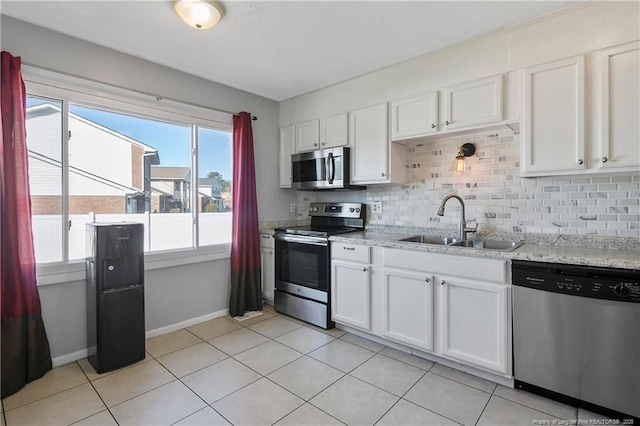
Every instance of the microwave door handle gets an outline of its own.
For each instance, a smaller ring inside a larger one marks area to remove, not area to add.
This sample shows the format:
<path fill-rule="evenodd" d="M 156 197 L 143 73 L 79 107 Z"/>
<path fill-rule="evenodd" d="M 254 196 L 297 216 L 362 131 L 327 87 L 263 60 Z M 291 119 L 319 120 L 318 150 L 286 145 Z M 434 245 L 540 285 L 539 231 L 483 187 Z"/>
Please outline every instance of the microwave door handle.
<path fill-rule="evenodd" d="M 333 154 L 334 153 L 329 153 L 328 156 L 327 160 L 328 170 L 328 183 L 332 185 L 335 177 L 335 160 Z"/>

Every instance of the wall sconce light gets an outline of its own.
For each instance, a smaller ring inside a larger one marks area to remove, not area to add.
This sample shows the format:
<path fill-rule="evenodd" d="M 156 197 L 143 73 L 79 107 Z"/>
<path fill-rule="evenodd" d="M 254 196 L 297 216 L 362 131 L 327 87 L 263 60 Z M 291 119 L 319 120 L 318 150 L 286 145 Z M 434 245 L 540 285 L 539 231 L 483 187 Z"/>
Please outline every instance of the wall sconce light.
<path fill-rule="evenodd" d="M 176 12 L 185 23 L 193 28 L 202 30 L 211 28 L 217 24 L 224 15 L 222 6 L 215 2 L 202 0 L 179 0 L 174 3 L 174 8 Z"/>
<path fill-rule="evenodd" d="M 468 170 L 465 158 L 474 155 L 476 150 L 475 146 L 471 143 L 466 143 L 459 147 L 459 150 L 453 164 L 453 170 L 456 175 L 467 174 Z"/>

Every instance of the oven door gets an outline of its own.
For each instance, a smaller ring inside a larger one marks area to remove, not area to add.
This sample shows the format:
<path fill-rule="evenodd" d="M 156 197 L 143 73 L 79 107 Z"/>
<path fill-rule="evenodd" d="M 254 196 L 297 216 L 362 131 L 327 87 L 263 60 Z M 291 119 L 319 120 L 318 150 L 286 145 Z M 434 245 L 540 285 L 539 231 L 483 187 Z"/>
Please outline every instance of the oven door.
<path fill-rule="evenodd" d="M 329 246 L 327 238 L 323 238 L 277 233 L 275 237 L 275 279 L 275 289 L 279 292 L 283 292 L 321 302 L 328 303 L 328 291 L 330 272 Z"/>

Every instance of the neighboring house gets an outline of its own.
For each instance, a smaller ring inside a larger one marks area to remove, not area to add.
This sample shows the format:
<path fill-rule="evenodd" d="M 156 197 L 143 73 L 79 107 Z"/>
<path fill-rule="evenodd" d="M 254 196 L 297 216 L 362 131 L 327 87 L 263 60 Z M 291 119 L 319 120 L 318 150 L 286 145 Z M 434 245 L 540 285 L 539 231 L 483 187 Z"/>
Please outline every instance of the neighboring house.
<path fill-rule="evenodd" d="M 190 202 L 191 176 L 191 171 L 189 167 L 151 167 L 151 207 L 150 211 L 156 213 L 165 213 L 170 212 L 175 213 L 186 212 L 190 212 L 191 207 Z"/>
<path fill-rule="evenodd" d="M 159 157 L 156 149 L 77 115 L 69 112 L 69 214 L 98 213 L 139 213 L 149 209 L 148 196 L 151 190 L 150 169 L 152 164 L 159 164 Z M 62 181 L 61 170 L 61 142 L 62 132 L 61 109 L 52 104 L 47 103 L 27 108 L 27 134 L 29 157 L 30 186 L 32 202 L 32 214 L 37 215 L 60 214 Z"/>
<path fill-rule="evenodd" d="M 222 197 L 222 185 L 218 178 L 198 178 L 198 193 L 200 212 L 212 211 L 223 212 L 225 208 Z M 206 208 L 210 205 L 216 206 L 208 209 Z"/>

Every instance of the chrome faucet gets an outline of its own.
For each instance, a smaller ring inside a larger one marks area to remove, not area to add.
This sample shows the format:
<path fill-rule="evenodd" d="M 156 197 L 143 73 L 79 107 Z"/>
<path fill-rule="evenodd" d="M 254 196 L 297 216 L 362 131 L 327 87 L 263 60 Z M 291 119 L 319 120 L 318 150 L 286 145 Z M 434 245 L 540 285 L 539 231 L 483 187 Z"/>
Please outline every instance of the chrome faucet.
<path fill-rule="evenodd" d="M 454 198 L 460 202 L 462 210 L 461 220 L 460 225 L 460 240 L 467 240 L 467 234 L 472 233 L 477 231 L 477 225 L 472 228 L 467 226 L 467 222 L 465 216 L 465 206 L 463 200 L 459 195 L 455 194 L 450 194 L 445 197 L 442 201 L 437 213 L 438 216 L 444 216 L 445 205 L 449 199 Z"/>

